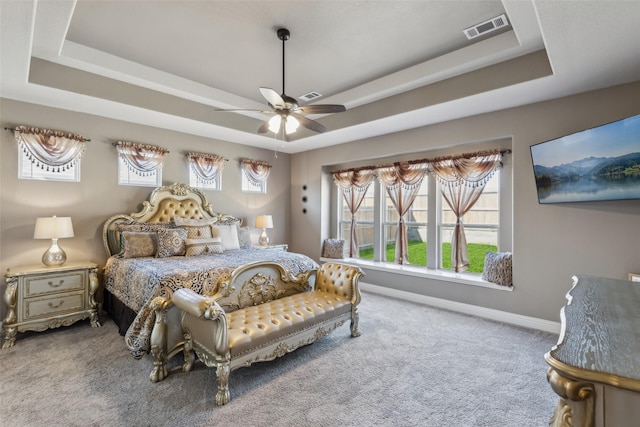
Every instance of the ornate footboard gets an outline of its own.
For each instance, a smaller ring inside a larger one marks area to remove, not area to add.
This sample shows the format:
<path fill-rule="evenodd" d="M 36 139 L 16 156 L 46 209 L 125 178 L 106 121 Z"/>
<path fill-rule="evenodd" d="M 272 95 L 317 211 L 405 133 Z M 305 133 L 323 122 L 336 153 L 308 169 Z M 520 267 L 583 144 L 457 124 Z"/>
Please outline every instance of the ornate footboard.
<path fill-rule="evenodd" d="M 315 284 L 316 271 L 312 270 L 296 275 L 291 274 L 288 269 L 278 263 L 272 262 L 256 262 L 239 267 L 233 271 L 231 275 L 222 279 L 217 287 L 216 293 L 206 298 L 215 301 L 220 309 L 228 313 L 244 308 L 258 305 L 313 289 Z M 168 292 L 154 299 L 151 306 L 155 312 L 155 322 L 151 336 L 151 351 L 154 367 L 149 377 L 152 382 L 163 380 L 167 375 L 166 362 L 180 352 L 184 352 L 186 358 L 181 370 L 186 371 L 190 370 L 193 363 L 190 339 L 185 339 L 181 325 L 182 319 L 182 311 L 173 305 L 174 296 L 180 290 L 173 292 Z"/>
<path fill-rule="evenodd" d="M 351 319 L 351 336 L 359 337 L 357 305 L 361 301 L 357 282 L 363 273 L 358 267 L 329 263 L 320 267 L 317 274 L 315 289 L 277 298 L 270 298 L 276 294 L 269 290 L 265 299 L 264 287 L 248 280 L 239 294 L 251 296 L 234 311 L 228 312 L 212 297 L 205 297 L 185 288 L 177 290 L 173 296 L 173 304 L 183 312 L 182 325 L 184 332 L 183 348 L 185 352 L 185 371 L 192 368 L 193 350 L 207 367 L 216 367 L 217 379 L 216 405 L 224 405 L 230 400 L 229 385 L 229 375 L 232 370 L 258 362 L 274 359 L 325 336 L 348 320 Z"/>

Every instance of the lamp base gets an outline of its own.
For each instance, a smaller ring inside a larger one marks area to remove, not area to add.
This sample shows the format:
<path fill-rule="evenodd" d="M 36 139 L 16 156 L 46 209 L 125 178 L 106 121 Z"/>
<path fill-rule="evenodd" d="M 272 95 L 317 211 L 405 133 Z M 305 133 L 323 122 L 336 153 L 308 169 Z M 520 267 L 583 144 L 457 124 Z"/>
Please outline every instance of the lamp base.
<path fill-rule="evenodd" d="M 52 243 L 50 248 L 43 254 L 42 259 L 43 264 L 50 266 L 58 266 L 62 265 L 66 262 L 67 258 L 66 254 L 62 248 L 57 244 L 57 239 L 52 239 Z"/>
<path fill-rule="evenodd" d="M 264 227 L 258 241 L 261 246 L 266 246 L 269 244 L 270 240 L 269 236 L 267 235 L 266 230 Z"/>

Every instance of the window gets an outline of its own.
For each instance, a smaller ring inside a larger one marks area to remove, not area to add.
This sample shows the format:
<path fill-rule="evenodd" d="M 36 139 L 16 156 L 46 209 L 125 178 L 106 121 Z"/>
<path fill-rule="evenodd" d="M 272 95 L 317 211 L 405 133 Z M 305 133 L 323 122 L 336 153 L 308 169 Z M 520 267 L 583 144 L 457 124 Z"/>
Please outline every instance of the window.
<path fill-rule="evenodd" d="M 464 216 L 463 221 L 469 257 L 469 272 L 482 273 L 484 265 L 484 258 L 487 251 L 498 251 L 498 237 L 500 212 L 499 193 L 500 172 L 496 171 L 485 187 L 477 202 Z M 451 247 L 452 235 L 457 218 L 443 197 L 440 202 L 442 206 L 439 225 L 440 231 L 441 256 L 438 263 L 439 267 L 451 271 Z"/>
<path fill-rule="evenodd" d="M 243 192 L 247 192 L 262 193 L 267 194 L 267 184 L 266 180 L 261 182 L 253 182 L 248 179 L 247 175 L 243 171 L 242 176 L 241 189 Z"/>
<path fill-rule="evenodd" d="M 374 242 L 374 211 L 375 207 L 374 200 L 374 185 L 372 184 L 368 188 L 363 200 L 356 214 L 357 222 L 357 235 L 359 247 L 360 258 L 368 258 L 373 259 L 374 252 L 373 248 Z M 340 234 L 341 238 L 345 240 L 345 256 L 348 256 L 348 248 L 350 247 L 351 225 L 352 216 L 343 196 L 341 191 L 338 191 L 341 203 L 341 219 Z"/>
<path fill-rule="evenodd" d="M 79 158 L 65 170 L 58 171 L 54 171 L 50 168 L 42 169 L 41 167 L 37 167 L 25 152 L 21 151 L 19 153 L 18 178 L 21 179 L 58 181 L 75 182 L 80 182 L 81 159 Z"/>
<path fill-rule="evenodd" d="M 422 182 L 417 196 L 411 207 L 405 215 L 405 223 L 407 226 L 408 248 L 408 259 L 410 264 L 417 265 L 426 266 L 427 242 L 428 191 L 428 176 Z M 382 234 L 384 237 L 385 261 L 394 263 L 395 257 L 396 238 L 398 218 L 398 214 L 387 192 L 382 187 L 383 202 L 383 215 Z"/>
<path fill-rule="evenodd" d="M 35 128 L 20 125 L 13 129 L 15 138 L 19 148 L 18 165 L 18 178 L 21 179 L 80 182 L 80 159 L 86 148 L 87 139 L 82 136 L 63 131 Z"/>
<path fill-rule="evenodd" d="M 191 187 L 219 191 L 222 189 L 222 173 L 226 160 L 224 157 L 213 154 L 190 152 L 186 155 L 189 165 L 189 183 Z"/>
<path fill-rule="evenodd" d="M 221 174 L 216 177 L 210 181 L 204 182 L 198 179 L 195 173 L 192 168 L 189 168 L 189 185 L 192 187 L 209 190 L 220 191 L 222 190 L 222 176 Z"/>
<path fill-rule="evenodd" d="M 415 267 L 452 271 L 451 251 L 453 230 L 456 224 L 456 216 L 444 198 L 439 183 L 432 172 L 425 177 L 420 185 L 416 198 L 404 217 L 407 226 L 408 258 L 409 264 Z M 511 199 L 508 194 L 511 188 L 510 177 L 510 166 L 495 171 L 486 183 L 482 192 L 475 203 L 462 218 L 467 244 L 469 262 L 468 273 L 482 273 L 484 266 L 484 259 L 487 251 L 510 251 Z M 369 188 L 360 208 L 356 213 L 359 244 L 359 258 L 385 263 L 395 263 L 396 236 L 398 228 L 398 214 L 385 188 L 378 180 L 374 180 Z M 341 188 L 337 187 L 338 237 L 348 242 L 350 236 L 351 216 L 343 196 Z"/>
<path fill-rule="evenodd" d="M 130 168 L 125 158 L 119 157 L 118 164 L 118 185 L 144 186 L 155 187 L 162 185 L 162 170 L 161 168 L 148 172 L 143 175 Z"/>
<path fill-rule="evenodd" d="M 269 163 L 261 161 L 248 159 L 242 159 L 241 164 L 242 173 L 241 190 L 244 192 L 263 193 L 267 193 L 267 180 L 271 171 L 271 166 Z"/>
<path fill-rule="evenodd" d="M 156 187 L 162 185 L 162 168 L 164 156 L 170 152 L 166 149 L 152 145 L 126 141 L 119 141 L 115 143 L 118 154 L 118 179 L 119 185 L 128 185 Z"/>

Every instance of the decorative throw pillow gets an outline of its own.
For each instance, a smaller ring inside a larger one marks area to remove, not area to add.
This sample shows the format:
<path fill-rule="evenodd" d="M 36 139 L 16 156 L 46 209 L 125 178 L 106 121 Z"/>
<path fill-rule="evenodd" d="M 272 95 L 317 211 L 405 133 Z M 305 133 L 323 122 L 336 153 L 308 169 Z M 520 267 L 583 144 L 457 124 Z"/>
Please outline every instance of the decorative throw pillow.
<path fill-rule="evenodd" d="M 208 255 L 213 254 L 223 254 L 223 249 L 221 240 L 218 236 L 213 238 L 203 239 L 186 239 L 186 256 Z"/>
<path fill-rule="evenodd" d="M 240 249 L 240 246 L 238 236 L 237 225 L 233 224 L 234 225 L 217 225 L 211 226 L 213 237 L 220 237 L 222 242 L 222 246 L 224 251 L 232 250 L 236 250 Z"/>
<path fill-rule="evenodd" d="M 123 250 L 120 255 L 125 258 L 151 257 L 155 256 L 157 248 L 157 237 L 155 232 L 143 232 L 123 231 L 121 235 L 122 236 Z"/>
<path fill-rule="evenodd" d="M 247 249 L 252 247 L 252 245 L 249 228 L 247 227 L 238 227 L 237 229 L 239 244 L 240 249 Z"/>
<path fill-rule="evenodd" d="M 204 225 L 200 226 L 181 226 L 180 228 L 186 230 L 188 239 L 211 238 L 212 236 L 211 225 Z"/>
<path fill-rule="evenodd" d="M 512 253 L 508 252 L 487 252 L 485 257 L 484 268 L 482 275 L 482 279 L 503 286 L 512 286 Z"/>
<path fill-rule="evenodd" d="M 325 239 L 323 246 L 323 258 L 331 258 L 342 259 L 344 252 L 344 240 L 340 239 Z"/>
<path fill-rule="evenodd" d="M 158 229 L 157 234 L 158 248 L 156 256 L 159 258 L 175 256 L 184 256 L 186 250 L 185 241 L 187 238 L 187 230 L 180 228 L 175 228 L 173 229 Z"/>

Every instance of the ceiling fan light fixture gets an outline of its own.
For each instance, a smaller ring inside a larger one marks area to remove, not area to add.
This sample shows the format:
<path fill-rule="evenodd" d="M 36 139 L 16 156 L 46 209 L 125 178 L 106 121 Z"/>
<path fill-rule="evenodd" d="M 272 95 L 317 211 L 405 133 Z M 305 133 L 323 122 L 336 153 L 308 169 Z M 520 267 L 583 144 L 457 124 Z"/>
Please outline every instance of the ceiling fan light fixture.
<path fill-rule="evenodd" d="M 270 119 L 269 120 L 269 129 L 272 133 L 276 134 L 280 131 L 281 121 L 282 119 L 280 115 L 276 114 Z"/>
<path fill-rule="evenodd" d="M 287 116 L 285 120 L 285 126 L 286 134 L 288 134 L 295 133 L 299 127 L 300 123 L 295 117 L 291 116 Z"/>

